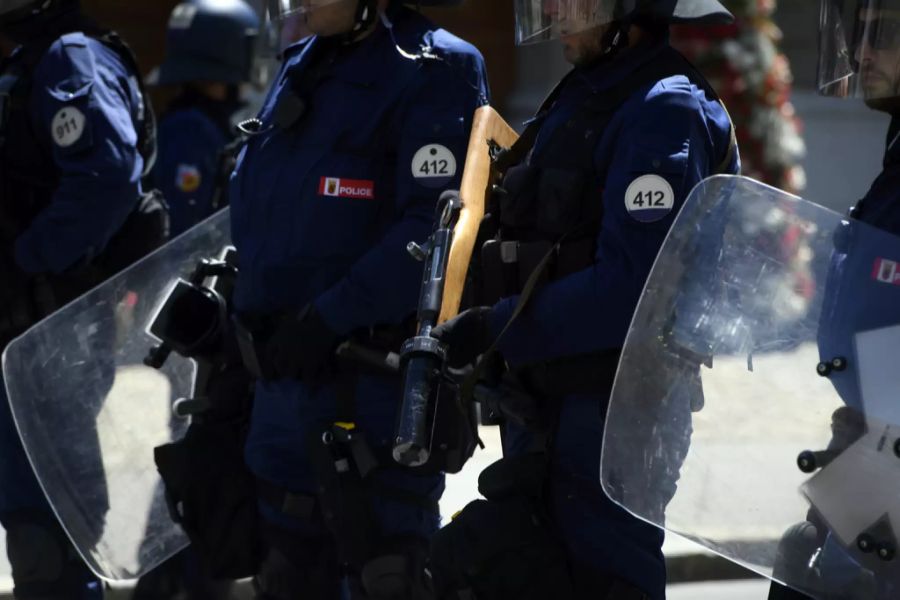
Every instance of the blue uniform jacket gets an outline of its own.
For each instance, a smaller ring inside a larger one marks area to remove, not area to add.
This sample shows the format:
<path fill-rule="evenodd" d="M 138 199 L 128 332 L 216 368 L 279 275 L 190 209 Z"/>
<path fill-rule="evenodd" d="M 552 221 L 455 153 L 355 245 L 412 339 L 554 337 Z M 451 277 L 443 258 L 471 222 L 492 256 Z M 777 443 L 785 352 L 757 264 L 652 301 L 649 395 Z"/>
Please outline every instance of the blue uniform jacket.
<path fill-rule="evenodd" d="M 477 49 L 433 25 L 418 13 L 403 7 L 392 13 L 395 41 L 382 24 L 370 35 L 339 54 L 306 100 L 307 112 L 296 130 L 283 130 L 274 125 L 274 108 L 288 89 L 287 71 L 306 69 L 320 39 L 300 43 L 286 50 L 285 62 L 260 113 L 263 133 L 252 138 L 239 157 L 230 188 L 233 236 L 240 258 L 240 272 L 235 291 L 236 310 L 261 313 L 300 308 L 313 301 L 329 326 L 341 335 L 376 325 L 397 325 L 415 313 L 423 267 L 405 251 L 409 241 L 426 241 L 434 225 L 436 202 L 442 190 L 459 185 L 473 112 L 488 100 L 484 62 Z M 246 449 L 248 462 L 257 475 L 294 489 L 306 490 L 313 484 L 305 455 L 305 435 L 310 424 L 334 417 L 334 387 L 325 386 L 312 390 L 297 381 L 273 381 L 257 385 L 253 422 Z M 400 395 L 399 378 L 361 377 L 357 402 L 358 418 L 374 443 L 388 445 Z M 400 54 L 397 45 L 407 53 L 423 55 L 417 60 Z"/>
<path fill-rule="evenodd" d="M 130 72 L 117 52 L 99 41 L 80 33 L 69 33 L 54 42 L 34 68 L 28 116 L 34 136 L 33 140 L 10 139 L 7 143 L 14 146 L 20 143 L 36 144 L 44 162 L 40 165 L 29 165 L 29 169 L 40 171 L 47 180 L 59 179 L 50 201 L 36 216 L 15 242 L 15 260 L 28 273 L 60 273 L 78 262 L 88 260 L 102 251 L 136 205 L 141 191 L 140 181 L 144 164 L 137 147 L 136 123 L 143 120 L 145 110 L 135 73 Z"/>
<path fill-rule="evenodd" d="M 31 86 L 28 105 L 13 113 L 5 133 L 7 139 L 2 150 L 3 213 L 27 218 L 26 227 L 15 242 L 14 257 L 17 267 L 29 273 L 59 273 L 98 254 L 124 222 L 138 201 L 143 160 L 137 148 L 137 123 L 143 120 L 144 106 L 136 78 L 115 50 L 81 33 L 69 33 L 54 41 L 29 73 Z M 5 458 L 0 463 L 0 513 L 25 508 L 50 510 L 25 456 L 4 392 L 0 392 L 0 450 Z M 25 56 L 36 48 L 21 48 L 4 63 L 4 74 L 9 74 Z"/>
<path fill-rule="evenodd" d="M 548 284 L 534 294 L 527 309 L 511 326 L 499 342 L 499 350 L 512 365 L 522 365 L 622 346 L 636 305 L 653 262 L 669 228 L 690 190 L 701 180 L 715 173 L 726 154 L 730 138 L 730 122 L 723 108 L 683 76 L 674 76 L 650 85 L 632 95 L 616 113 L 594 149 L 594 165 L 604 184 L 597 190 L 596 201 L 603 204 L 603 216 L 597 239 L 594 266 Z M 542 143 L 555 128 L 563 126 L 590 95 L 603 93 L 662 51 L 662 44 L 633 49 L 611 64 L 576 70 L 546 117 L 529 160 L 534 161 L 542 152 Z M 649 210 L 640 193 L 659 188 L 659 179 L 643 179 L 625 196 L 633 182 L 646 175 L 662 177 L 671 187 L 671 192 L 664 189 L 666 209 Z M 515 296 L 500 301 L 491 312 L 491 325 L 495 335 L 506 325 L 519 298 Z M 736 154 L 729 172 L 739 171 L 739 160 Z M 651 187 L 640 188 L 644 181 Z"/>
<path fill-rule="evenodd" d="M 170 210 L 170 231 L 172 236 L 178 235 L 212 214 L 217 207 L 212 206 L 217 181 L 220 176 L 220 155 L 224 147 L 233 140 L 227 129 L 229 115 L 211 114 L 211 109 L 217 112 L 228 112 L 225 106 L 213 107 L 217 103 L 200 101 L 193 103 L 184 102 L 162 116 L 158 125 L 158 155 L 152 176 L 154 185 L 162 191 Z"/>
<path fill-rule="evenodd" d="M 830 373 L 829 377 L 845 404 L 858 409 L 862 408 L 858 385 L 858 371 L 855 364 L 854 337 L 857 332 L 900 325 L 900 215 L 900 141 L 894 136 L 887 147 L 883 171 L 876 179 L 867 194 L 850 213 L 852 218 L 845 221 L 835 235 L 835 248 L 825 289 L 818 341 L 821 360 L 829 362 L 838 356 L 847 360 L 847 369 Z M 892 127 L 892 137 L 897 128 Z"/>

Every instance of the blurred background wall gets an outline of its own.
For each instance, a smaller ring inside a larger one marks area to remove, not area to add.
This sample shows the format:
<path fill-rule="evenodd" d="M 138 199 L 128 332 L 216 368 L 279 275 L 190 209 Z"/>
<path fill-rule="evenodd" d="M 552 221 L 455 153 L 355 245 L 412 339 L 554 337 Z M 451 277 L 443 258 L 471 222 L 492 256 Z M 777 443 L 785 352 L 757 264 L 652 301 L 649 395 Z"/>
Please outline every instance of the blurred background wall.
<path fill-rule="evenodd" d="M 748 174 L 841 211 L 862 196 L 879 169 L 887 123 L 886 117 L 869 111 L 858 101 L 842 101 L 817 97 L 814 88 L 817 54 L 818 0 L 724 0 L 740 19 L 733 35 L 712 39 L 706 49 L 694 47 L 690 32 L 676 32 L 676 41 L 715 81 L 727 101 L 730 95 L 748 160 Z M 486 57 L 493 90 L 493 102 L 514 125 L 521 125 L 568 68 L 554 43 L 520 48 L 513 47 L 513 0 L 466 0 L 459 8 L 427 10 L 435 21 L 477 45 Z M 145 72 L 160 62 L 164 51 L 164 30 L 167 17 L 176 0 L 153 0 L 149 2 L 124 2 L 120 0 L 83 0 L 87 9 L 105 23 L 119 30 L 134 48 Z M 157 109 L 165 108 L 165 95 L 157 95 Z M 720 56 L 728 46 L 727 58 Z"/>

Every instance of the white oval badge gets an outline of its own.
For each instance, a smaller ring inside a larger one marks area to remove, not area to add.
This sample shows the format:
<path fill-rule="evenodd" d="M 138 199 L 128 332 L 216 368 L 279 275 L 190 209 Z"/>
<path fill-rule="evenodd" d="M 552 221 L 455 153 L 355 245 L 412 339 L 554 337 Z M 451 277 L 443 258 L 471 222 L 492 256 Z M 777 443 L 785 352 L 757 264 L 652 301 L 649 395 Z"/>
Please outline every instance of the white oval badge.
<path fill-rule="evenodd" d="M 68 106 L 59 110 L 52 119 L 51 128 L 51 134 L 55 144 L 63 148 L 66 148 L 76 143 L 82 136 L 84 132 L 86 120 L 85 116 L 79 109 L 72 106 Z"/>
<path fill-rule="evenodd" d="M 414 155 L 411 166 L 412 176 L 421 184 L 427 187 L 441 187 L 449 183 L 457 173 L 457 161 L 450 149 L 440 144 L 430 144 L 419 149 Z"/>
<path fill-rule="evenodd" d="M 670 183 L 660 175 L 648 174 L 635 179 L 628 187 L 625 194 L 625 204 L 627 212 L 635 219 L 644 223 L 656 222 L 666 217 L 674 207 L 674 192 Z"/>

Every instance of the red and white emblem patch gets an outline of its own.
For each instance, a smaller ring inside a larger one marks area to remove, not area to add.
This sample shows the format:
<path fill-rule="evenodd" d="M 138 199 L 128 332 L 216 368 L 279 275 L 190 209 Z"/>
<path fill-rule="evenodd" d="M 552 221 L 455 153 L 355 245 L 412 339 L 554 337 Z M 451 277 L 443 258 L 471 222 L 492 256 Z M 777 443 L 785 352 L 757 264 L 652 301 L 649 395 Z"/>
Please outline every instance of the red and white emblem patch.
<path fill-rule="evenodd" d="M 375 183 L 371 180 L 360 180 L 330 177 L 321 177 L 318 192 L 320 196 L 356 199 L 375 200 Z"/>
<path fill-rule="evenodd" d="M 880 282 L 895 285 L 900 285 L 900 263 L 890 260 L 881 258 L 877 258 L 875 261 L 872 274 L 872 278 Z"/>
<path fill-rule="evenodd" d="M 191 193 L 198 190 L 202 181 L 202 176 L 199 168 L 193 165 L 185 164 L 179 164 L 177 167 L 176 182 L 176 187 L 181 191 L 185 193 Z"/>

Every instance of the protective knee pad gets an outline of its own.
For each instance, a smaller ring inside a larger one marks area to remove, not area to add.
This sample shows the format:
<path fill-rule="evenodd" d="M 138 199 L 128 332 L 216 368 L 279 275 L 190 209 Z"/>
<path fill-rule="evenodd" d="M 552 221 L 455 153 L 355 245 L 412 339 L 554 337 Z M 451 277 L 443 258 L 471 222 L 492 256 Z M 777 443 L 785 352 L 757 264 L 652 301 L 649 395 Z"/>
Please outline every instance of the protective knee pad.
<path fill-rule="evenodd" d="M 174 598 L 182 598 L 186 600 L 221 600 L 230 597 L 231 581 L 212 580 L 203 569 L 192 547 L 188 547 L 139 579 L 131 596 L 131 600 L 156 600 Z"/>
<path fill-rule="evenodd" d="M 305 537 L 288 530 L 280 530 L 268 524 L 264 531 L 265 553 L 258 572 L 253 582 L 257 600 L 296 600 L 301 597 L 319 600 L 339 600 L 341 588 L 341 574 L 333 544 L 329 537 L 313 538 Z"/>
<path fill-rule="evenodd" d="M 52 516 L 19 513 L 14 515 L 5 515 L 2 520 L 7 533 L 7 551 L 13 574 L 15 597 L 20 600 L 98 600 L 103 598 L 103 584 L 90 571 L 72 546 L 61 527 Z"/>
<path fill-rule="evenodd" d="M 437 596 L 442 600 L 453 600 L 473 598 L 480 600 L 544 600 L 548 598 L 574 598 L 572 581 L 564 549 L 554 533 L 536 508 L 532 499 L 515 497 L 502 501 L 488 501 L 478 500 L 471 503 L 432 539 L 429 569 L 433 577 Z"/>
<path fill-rule="evenodd" d="M 426 567 L 428 551 L 428 544 L 425 540 L 416 538 L 393 539 L 383 544 L 376 556 L 367 562 L 360 572 L 359 579 L 364 596 L 368 600 L 434 600 L 435 597 L 430 578 L 426 575 Z"/>
<path fill-rule="evenodd" d="M 813 600 L 811 597 L 784 586 L 774 581 L 771 585 L 768 597 L 768 600 Z"/>

